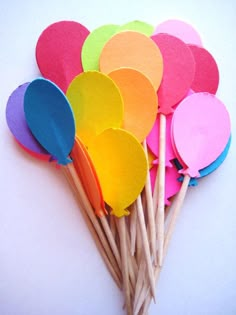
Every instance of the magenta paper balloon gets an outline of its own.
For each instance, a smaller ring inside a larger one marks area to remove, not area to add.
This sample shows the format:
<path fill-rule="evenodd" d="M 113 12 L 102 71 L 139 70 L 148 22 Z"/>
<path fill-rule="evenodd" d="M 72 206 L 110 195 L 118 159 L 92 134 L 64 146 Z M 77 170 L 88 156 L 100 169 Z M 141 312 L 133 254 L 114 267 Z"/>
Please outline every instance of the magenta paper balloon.
<path fill-rule="evenodd" d="M 180 176 L 180 175 L 176 167 L 172 165 L 172 167 L 166 168 L 165 179 L 165 205 L 170 205 L 170 203 L 169 198 L 170 198 L 179 192 L 180 188 L 181 188 L 182 184 L 178 179 Z M 157 174 L 157 165 L 154 165 L 150 170 L 150 176 L 152 189 L 152 193 L 154 191 L 155 181 Z"/>
<path fill-rule="evenodd" d="M 187 44 L 193 44 L 198 46 L 202 46 L 202 42 L 200 36 L 194 28 L 189 24 L 185 22 L 180 20 L 176 20 L 172 19 L 173 20 L 167 20 L 163 22 L 157 26 L 154 32 L 154 34 L 165 33 L 172 35 L 179 38 Z"/>
<path fill-rule="evenodd" d="M 192 84 L 194 78 L 195 72 L 195 61 L 192 53 L 188 45 L 178 38 L 168 34 L 156 34 L 151 37 L 152 39 L 160 49 L 163 59 L 164 70 L 162 79 L 161 84 L 157 92 L 158 96 L 159 108 L 159 113 L 166 115 L 173 113 L 173 107 L 184 98 L 187 94 Z"/>
<path fill-rule="evenodd" d="M 222 102 L 215 96 L 209 93 L 204 92 L 202 93 L 197 93 L 189 96 L 181 102 L 173 114 L 172 123 L 172 143 L 178 155 L 177 157 L 184 165 L 182 173 L 190 176 L 191 177 L 199 177 L 200 175 L 199 171 L 214 162 L 223 151 L 230 137 L 230 119 L 228 111 Z"/>
<path fill-rule="evenodd" d="M 153 127 L 151 131 L 147 137 L 147 144 L 152 153 L 158 158 L 159 152 L 159 131 L 160 115 L 157 115 L 157 118 Z M 172 114 L 166 116 L 166 166 L 168 167 L 172 167 L 172 164 L 169 162 L 172 160 L 177 157 L 176 156 L 172 146 L 171 133 L 171 128 Z"/>

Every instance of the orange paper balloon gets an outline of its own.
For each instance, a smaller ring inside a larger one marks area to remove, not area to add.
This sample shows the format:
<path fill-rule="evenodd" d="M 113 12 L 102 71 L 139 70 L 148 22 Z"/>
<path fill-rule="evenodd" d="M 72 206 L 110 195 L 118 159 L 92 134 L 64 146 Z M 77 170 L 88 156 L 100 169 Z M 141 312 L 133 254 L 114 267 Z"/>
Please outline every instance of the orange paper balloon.
<path fill-rule="evenodd" d="M 138 71 L 134 69 L 128 68 L 122 68 L 115 70 L 109 74 L 111 78 L 117 85 L 121 93 L 124 103 L 124 117 L 123 124 L 122 128 L 132 133 L 141 142 L 144 140 L 151 130 L 155 122 L 157 113 L 158 105 L 157 95 L 154 87 L 149 79 L 145 75 Z"/>
<path fill-rule="evenodd" d="M 97 216 L 101 217 L 107 214 L 103 198 L 101 189 L 97 175 L 95 169 L 87 151 L 85 147 L 79 139 L 80 138 L 76 137 L 74 146 L 72 150 L 71 155 L 75 168 L 84 188 L 88 198 L 92 205 L 94 209 Z"/>
<path fill-rule="evenodd" d="M 115 35 L 107 42 L 102 51 L 100 58 L 100 70 L 105 73 L 109 73 L 114 70 L 123 67 L 129 67 L 138 70 L 144 74 L 150 79 L 154 86 L 156 91 L 160 85 L 162 79 L 163 71 L 163 62 L 161 53 L 159 49 L 151 39 L 145 35 L 141 33 L 133 31 L 125 31 L 119 33 Z"/>

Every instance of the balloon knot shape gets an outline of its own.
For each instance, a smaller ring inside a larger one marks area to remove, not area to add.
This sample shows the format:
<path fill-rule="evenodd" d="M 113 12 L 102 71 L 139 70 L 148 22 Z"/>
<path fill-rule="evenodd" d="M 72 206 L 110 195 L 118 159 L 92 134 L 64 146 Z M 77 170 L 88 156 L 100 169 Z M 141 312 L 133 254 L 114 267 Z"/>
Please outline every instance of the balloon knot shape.
<path fill-rule="evenodd" d="M 188 186 L 190 187 L 194 187 L 198 186 L 198 180 L 195 178 L 191 178 Z M 184 177 L 182 176 L 178 178 L 179 183 L 180 182 L 183 182 Z"/>
<path fill-rule="evenodd" d="M 120 218 L 124 216 L 128 216 L 130 213 L 127 209 L 123 209 L 115 208 L 117 209 L 112 209 L 111 214 L 111 215 L 115 215 L 116 217 Z"/>
<path fill-rule="evenodd" d="M 108 213 L 106 209 L 105 210 L 105 206 L 103 209 L 101 205 L 101 209 L 95 209 L 95 213 L 97 217 L 98 216 L 100 218 L 105 216 L 109 214 Z"/>
<path fill-rule="evenodd" d="M 68 158 L 64 158 L 62 157 L 58 159 L 58 163 L 59 165 L 63 165 L 66 166 L 68 164 L 73 162 L 72 159 Z"/>
<path fill-rule="evenodd" d="M 179 171 L 179 173 L 184 175 L 188 175 L 193 178 L 200 177 L 200 174 L 198 170 L 195 170 L 191 168 L 186 168 L 188 169 L 183 169 Z"/>
<path fill-rule="evenodd" d="M 166 116 L 172 114 L 173 114 L 174 111 L 172 107 L 170 105 L 169 107 L 163 106 L 163 107 L 160 105 L 158 110 L 158 114 L 162 114 Z"/>

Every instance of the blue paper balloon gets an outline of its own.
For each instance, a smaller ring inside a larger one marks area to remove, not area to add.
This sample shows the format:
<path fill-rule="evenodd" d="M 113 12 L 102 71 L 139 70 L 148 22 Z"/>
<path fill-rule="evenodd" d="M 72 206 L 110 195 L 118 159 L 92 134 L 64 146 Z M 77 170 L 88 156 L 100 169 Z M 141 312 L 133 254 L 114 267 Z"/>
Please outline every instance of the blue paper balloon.
<path fill-rule="evenodd" d="M 55 84 L 48 80 L 41 78 L 39 78 L 30 83 L 25 93 L 24 104 L 25 117 L 30 130 L 42 146 L 52 155 L 57 159 L 59 164 L 65 165 L 72 161 L 68 157 L 73 147 L 75 135 L 75 125 L 73 113 L 69 103 L 65 95 Z"/>
<path fill-rule="evenodd" d="M 212 163 L 210 165 L 199 171 L 200 175 L 199 179 L 200 178 L 204 177 L 210 174 L 218 168 L 224 161 L 228 154 L 231 143 L 231 135 L 224 150 L 218 158 Z M 191 178 L 189 185 L 190 186 L 196 186 L 198 183 L 197 179 L 195 178 Z M 182 169 L 182 167 L 180 163 L 176 160 L 174 162 L 178 170 Z M 182 182 L 183 180 L 183 176 L 181 176 L 178 180 Z"/>

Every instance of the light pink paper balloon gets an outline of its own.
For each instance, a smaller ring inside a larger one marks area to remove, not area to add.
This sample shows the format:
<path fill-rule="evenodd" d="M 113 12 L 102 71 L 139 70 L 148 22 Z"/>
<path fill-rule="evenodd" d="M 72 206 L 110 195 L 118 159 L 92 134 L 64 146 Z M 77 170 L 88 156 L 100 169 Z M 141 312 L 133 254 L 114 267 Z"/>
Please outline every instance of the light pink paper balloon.
<path fill-rule="evenodd" d="M 165 181 L 165 205 L 170 205 L 170 203 L 169 198 L 170 198 L 178 193 L 181 187 L 182 183 L 178 181 L 178 179 L 180 176 L 177 169 L 173 165 L 173 167 L 166 168 Z M 151 181 L 152 191 L 153 193 L 154 189 L 155 181 L 157 173 L 157 165 L 154 165 L 150 170 L 150 177 Z"/>
<path fill-rule="evenodd" d="M 173 20 L 168 20 L 163 22 L 157 26 L 154 32 L 154 34 L 165 33 L 172 35 L 179 38 L 187 44 L 193 44 L 198 46 L 202 46 L 202 42 L 200 37 L 196 30 L 189 24 L 183 21 L 179 20 Z"/>
<path fill-rule="evenodd" d="M 189 96 L 181 102 L 175 111 L 172 120 L 172 143 L 178 155 L 177 158 L 182 162 L 184 167 L 182 173 L 187 174 L 191 177 L 200 177 L 199 171 L 214 162 L 224 150 L 230 136 L 230 119 L 228 111 L 222 102 L 212 94 L 203 92 L 204 93 L 196 93 Z"/>
<path fill-rule="evenodd" d="M 158 158 L 159 150 L 159 131 L 160 115 L 158 115 L 155 123 L 151 131 L 147 137 L 147 144 L 152 153 Z M 171 128 L 172 114 L 166 116 L 166 166 L 168 167 L 172 167 L 172 164 L 169 162 L 172 160 L 177 157 L 176 156 L 172 146 L 171 135 Z"/>

